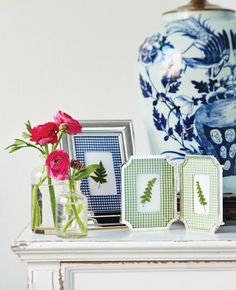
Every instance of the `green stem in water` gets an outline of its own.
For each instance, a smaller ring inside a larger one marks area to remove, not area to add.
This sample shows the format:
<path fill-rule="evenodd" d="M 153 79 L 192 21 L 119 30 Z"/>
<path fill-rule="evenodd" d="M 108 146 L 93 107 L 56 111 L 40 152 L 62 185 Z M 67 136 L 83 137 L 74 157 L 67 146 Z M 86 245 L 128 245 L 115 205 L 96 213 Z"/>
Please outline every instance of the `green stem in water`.
<path fill-rule="evenodd" d="M 48 185 L 50 197 L 50 201 L 52 214 L 53 218 L 54 227 L 56 227 L 56 199 L 55 194 L 54 187 L 52 183 L 52 179 L 50 177 L 46 177 L 48 178 Z"/>
<path fill-rule="evenodd" d="M 35 228 L 39 227 L 40 223 L 40 209 L 37 198 L 37 194 L 39 186 L 38 185 L 34 185 L 32 192 L 32 229 L 36 229 Z"/>
<path fill-rule="evenodd" d="M 48 180 L 48 185 L 50 197 L 50 202 L 51 208 L 53 219 L 54 227 L 56 227 L 56 199 L 55 195 L 54 186 L 53 186 L 51 177 L 48 176 L 47 178 Z M 49 155 L 49 150 L 47 142 L 44 146 L 45 146 L 46 157 L 47 156 Z"/>
<path fill-rule="evenodd" d="M 46 179 L 46 177 L 42 178 L 41 176 L 40 179 L 38 183 L 34 185 L 32 192 L 32 229 L 34 229 L 40 226 L 40 219 L 41 221 L 40 212 L 40 207 L 38 203 L 37 195 L 38 191 L 39 188 Z"/>
<path fill-rule="evenodd" d="M 82 233 L 85 234 L 87 233 L 87 229 L 82 222 L 79 216 L 76 208 L 74 204 L 73 205 L 73 202 L 71 206 L 75 217 L 75 219 Z"/>
<path fill-rule="evenodd" d="M 70 225 L 71 227 L 72 222 L 75 220 L 75 216 L 73 216 L 64 226 L 62 229 L 63 234 L 66 230 L 67 230 Z M 83 205 L 79 205 L 77 209 L 78 216 L 80 214 L 83 208 Z M 87 231 L 85 228 L 85 233 Z"/>
<path fill-rule="evenodd" d="M 78 207 L 77 209 L 74 203 L 75 201 L 73 197 L 73 193 L 75 193 L 76 189 L 76 185 L 74 180 L 72 179 L 74 178 L 69 178 L 69 185 L 70 195 L 71 207 L 74 216 L 65 224 L 62 230 L 62 232 L 65 232 L 75 219 L 80 229 L 83 234 L 87 234 L 87 228 L 83 223 L 79 216 L 79 215 L 83 208 L 83 205 L 78 205 Z M 73 177 L 73 173 L 74 173 L 73 171 L 72 175 Z"/>

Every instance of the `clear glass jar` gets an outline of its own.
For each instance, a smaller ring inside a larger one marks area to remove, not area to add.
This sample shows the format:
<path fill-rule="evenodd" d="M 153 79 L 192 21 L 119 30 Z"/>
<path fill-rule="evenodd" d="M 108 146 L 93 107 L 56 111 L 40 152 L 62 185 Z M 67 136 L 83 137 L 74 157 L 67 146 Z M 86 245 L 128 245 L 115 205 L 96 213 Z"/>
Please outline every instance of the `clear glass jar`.
<path fill-rule="evenodd" d="M 56 233 L 59 237 L 68 238 L 78 238 L 82 237 L 87 236 L 88 230 L 88 214 L 87 210 L 88 206 L 87 197 L 83 195 L 80 189 L 80 182 L 78 181 L 70 182 L 72 181 L 65 181 L 64 184 L 62 193 L 57 197 L 56 208 L 56 221 L 57 233 Z"/>
<path fill-rule="evenodd" d="M 47 170 L 45 165 L 41 165 L 33 169 L 31 176 L 31 227 L 33 232 L 37 233 L 56 234 L 56 195 L 62 191 L 63 185 L 63 181 L 55 181 L 48 177 Z"/>

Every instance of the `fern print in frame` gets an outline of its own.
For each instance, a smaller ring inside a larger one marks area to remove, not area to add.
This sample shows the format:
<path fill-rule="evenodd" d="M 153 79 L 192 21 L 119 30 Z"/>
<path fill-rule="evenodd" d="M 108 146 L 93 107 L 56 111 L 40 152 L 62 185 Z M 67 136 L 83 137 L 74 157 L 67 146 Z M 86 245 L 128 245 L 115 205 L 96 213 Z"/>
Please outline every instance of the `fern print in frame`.
<path fill-rule="evenodd" d="M 208 175 L 198 175 L 194 177 L 195 190 L 194 194 L 197 195 L 197 202 L 195 201 L 194 207 L 195 211 L 195 213 L 209 214 L 209 208 L 207 200 L 209 200 L 209 179 Z M 200 209 L 199 207 L 200 204 Z M 196 195 L 195 198 L 196 199 Z"/>
<path fill-rule="evenodd" d="M 107 174 L 102 162 L 100 160 L 99 164 L 99 168 L 96 169 L 93 176 L 90 177 L 97 183 L 99 187 L 103 184 L 107 182 Z"/>
<path fill-rule="evenodd" d="M 122 207 L 121 222 L 127 225 L 131 229 L 135 230 L 154 229 L 167 229 L 177 217 L 176 202 L 176 181 L 175 177 L 176 171 L 176 167 L 170 164 L 168 160 L 165 156 L 156 156 L 131 156 L 128 162 L 122 166 Z"/>
<path fill-rule="evenodd" d="M 142 196 L 140 197 L 142 206 L 144 207 L 145 203 L 147 202 L 151 202 L 152 197 L 153 193 L 153 188 L 157 180 L 157 179 L 155 176 L 153 179 L 149 180 Z"/>
<path fill-rule="evenodd" d="M 214 155 L 223 167 L 224 181 L 224 193 L 236 193 L 236 60 L 236 23 L 234 11 L 189 11 L 167 14 L 163 16 L 163 23 L 161 31 L 145 39 L 139 50 L 139 82 L 142 94 L 140 98 L 142 111 L 149 138 L 151 153 L 168 155 L 173 160 L 181 162 L 186 155 Z"/>
<path fill-rule="evenodd" d="M 185 157 L 184 161 L 180 166 L 180 219 L 185 225 L 186 229 L 193 230 L 200 230 L 214 233 L 223 223 L 222 205 L 223 201 L 222 190 L 222 167 L 214 156 L 198 156 L 190 155 Z"/>
<path fill-rule="evenodd" d="M 207 204 L 204 194 L 199 181 L 197 181 L 196 184 L 198 196 L 200 204 L 204 207 L 204 211 L 205 209 L 205 207 Z"/>

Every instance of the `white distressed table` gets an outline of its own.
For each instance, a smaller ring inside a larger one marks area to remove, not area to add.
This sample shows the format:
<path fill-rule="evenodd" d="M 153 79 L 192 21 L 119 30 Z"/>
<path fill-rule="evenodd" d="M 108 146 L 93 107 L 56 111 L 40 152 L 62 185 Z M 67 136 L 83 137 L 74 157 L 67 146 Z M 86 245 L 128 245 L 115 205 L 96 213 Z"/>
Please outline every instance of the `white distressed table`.
<path fill-rule="evenodd" d="M 89 231 L 88 237 L 78 240 L 64 240 L 55 236 L 33 234 L 29 228 L 25 229 L 12 246 L 13 250 L 21 260 L 26 262 L 28 271 L 28 290 L 104 290 L 108 289 L 117 290 L 131 289 L 166 290 L 174 289 L 181 290 L 206 290 L 210 289 L 219 290 L 225 289 L 230 290 L 236 290 L 236 226 L 223 226 L 216 235 L 212 234 L 185 231 L 183 225 L 172 225 L 171 230 L 158 232 L 131 232 L 127 229 L 105 230 L 97 230 Z"/>

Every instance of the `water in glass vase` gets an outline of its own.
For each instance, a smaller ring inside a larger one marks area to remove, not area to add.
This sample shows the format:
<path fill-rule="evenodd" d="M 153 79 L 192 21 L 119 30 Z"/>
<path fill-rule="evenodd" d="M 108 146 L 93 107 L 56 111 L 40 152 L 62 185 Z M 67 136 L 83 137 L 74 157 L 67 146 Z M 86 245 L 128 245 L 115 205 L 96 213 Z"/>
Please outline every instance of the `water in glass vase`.
<path fill-rule="evenodd" d="M 56 234 L 56 195 L 62 191 L 63 183 L 60 181 L 53 181 L 49 176 L 48 178 L 47 172 L 45 166 L 39 166 L 32 171 L 31 180 L 31 227 L 33 232 L 37 233 Z"/>
<path fill-rule="evenodd" d="M 88 226 L 87 201 L 87 197 L 81 193 L 80 188 L 80 182 L 65 182 L 64 184 L 62 193 L 57 197 L 56 208 L 56 217 L 57 235 L 64 238 L 77 238 L 87 236 L 88 230 Z"/>

